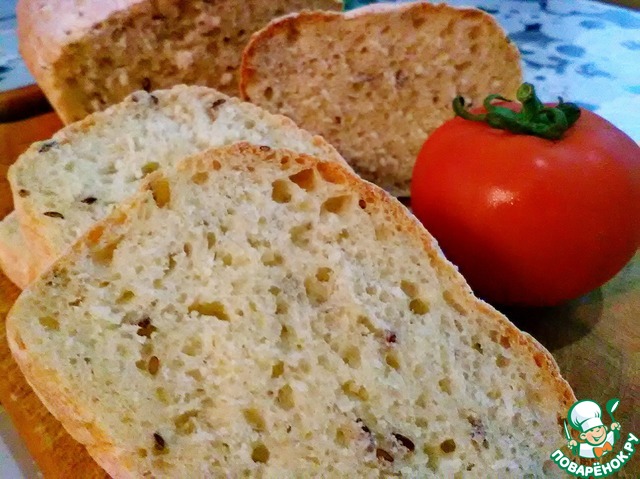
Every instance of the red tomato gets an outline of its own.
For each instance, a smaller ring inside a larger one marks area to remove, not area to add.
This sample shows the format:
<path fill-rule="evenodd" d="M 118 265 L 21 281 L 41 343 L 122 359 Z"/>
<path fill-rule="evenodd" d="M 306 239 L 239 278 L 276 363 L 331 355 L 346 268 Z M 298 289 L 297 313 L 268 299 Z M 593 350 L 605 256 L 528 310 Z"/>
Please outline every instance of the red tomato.
<path fill-rule="evenodd" d="M 554 141 L 492 128 L 485 124 L 456 117 L 435 131 L 424 144 L 415 166 L 411 188 L 413 211 L 438 241 L 446 256 L 457 266 L 478 295 L 494 303 L 543 306 L 554 305 L 587 293 L 613 277 L 632 258 L 640 243 L 640 148 L 625 134 L 596 114 L 581 109 L 581 116 L 560 140 Z"/>

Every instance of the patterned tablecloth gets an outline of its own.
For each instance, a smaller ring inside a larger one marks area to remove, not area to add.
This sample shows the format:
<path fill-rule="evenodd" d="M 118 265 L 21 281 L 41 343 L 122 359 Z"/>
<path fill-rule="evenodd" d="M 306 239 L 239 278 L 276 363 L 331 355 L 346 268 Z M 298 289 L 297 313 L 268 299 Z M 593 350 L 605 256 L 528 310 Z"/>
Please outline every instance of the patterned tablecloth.
<path fill-rule="evenodd" d="M 562 96 L 602 115 L 631 135 L 636 141 L 640 141 L 640 12 L 597 2 L 592 0 L 449 0 L 449 4 L 476 6 L 496 16 L 520 49 L 523 57 L 526 81 L 535 82 L 543 99 L 550 101 Z M 15 33 L 14 0 L 0 0 L 0 90 L 7 90 L 34 83 L 18 53 Z M 365 0 L 346 0 L 347 8 L 354 8 L 372 2 Z"/>

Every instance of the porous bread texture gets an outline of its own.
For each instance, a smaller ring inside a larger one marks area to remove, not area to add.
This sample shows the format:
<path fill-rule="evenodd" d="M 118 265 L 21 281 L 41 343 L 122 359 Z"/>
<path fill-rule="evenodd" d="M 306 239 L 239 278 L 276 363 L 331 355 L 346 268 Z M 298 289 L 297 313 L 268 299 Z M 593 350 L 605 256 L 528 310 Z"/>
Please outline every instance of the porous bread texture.
<path fill-rule="evenodd" d="M 20 225 L 14 211 L 0 221 L 0 268 L 8 279 L 21 289 L 24 289 L 29 282 L 37 276 L 37 264 L 33 259 L 30 251 L 24 240 L 20 231 Z"/>
<path fill-rule="evenodd" d="M 214 87 L 230 95 L 237 95 L 237 73 L 243 49 L 251 34 L 276 17 L 303 9 L 340 10 L 343 4 L 337 0 L 218 0 L 214 2 L 203 0 L 86 0 L 20 0 L 17 9 L 19 46 L 28 67 L 65 123 L 76 121 L 95 111 L 101 110 L 139 89 L 161 89 L 184 83 Z"/>
<path fill-rule="evenodd" d="M 37 275 L 44 270 L 96 221 L 102 218 L 122 200 L 134 193 L 143 177 L 155 169 L 173 166 L 181 159 L 209 148 L 243 141 L 274 147 L 282 147 L 332 160 L 344 162 L 334 148 L 321 138 L 300 129 L 290 120 L 205 87 L 179 86 L 149 94 L 143 91 L 136 92 L 122 103 L 61 130 L 49 140 L 33 144 L 11 167 L 8 173 L 21 230 L 35 257 Z"/>
<path fill-rule="evenodd" d="M 547 350 L 473 295 L 453 266 L 442 257 L 434 241 L 400 203 L 340 165 L 293 153 L 242 144 L 210 151 L 183 162 L 177 171 L 153 173 L 135 196 L 96 226 L 18 299 L 7 320 L 8 342 L 27 379 L 51 411 L 113 477 L 342 477 L 346 478 L 551 477 L 560 471 L 549 460 L 549 453 L 564 442 L 559 421 L 575 398 Z"/>
<path fill-rule="evenodd" d="M 488 94 L 514 95 L 522 77 L 518 50 L 491 16 L 479 10 L 418 2 L 393 5 L 374 5 L 343 14 L 328 12 L 303 12 L 275 20 L 253 36 L 244 52 L 241 70 L 241 91 L 244 98 L 267 109 L 290 117 L 304 128 L 323 135 L 335 146 L 360 175 L 396 195 L 408 195 L 413 165 L 422 145 L 431 132 L 453 116 L 452 101 L 458 94 L 479 105 Z"/>

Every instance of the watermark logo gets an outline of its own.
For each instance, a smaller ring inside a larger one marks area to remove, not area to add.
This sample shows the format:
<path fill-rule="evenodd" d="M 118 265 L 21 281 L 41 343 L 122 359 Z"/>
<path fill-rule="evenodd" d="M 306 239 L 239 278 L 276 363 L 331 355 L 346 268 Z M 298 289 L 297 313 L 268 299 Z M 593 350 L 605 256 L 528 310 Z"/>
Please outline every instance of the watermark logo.
<path fill-rule="evenodd" d="M 578 401 L 572 405 L 568 412 L 567 419 L 564 423 L 564 429 L 567 445 L 573 456 L 588 459 L 594 459 L 595 463 L 591 466 L 580 465 L 566 455 L 559 449 L 553 452 L 550 457 L 560 468 L 574 476 L 583 478 L 596 477 L 606 477 L 620 470 L 631 458 L 635 452 L 635 446 L 640 440 L 630 432 L 619 453 L 614 452 L 614 446 L 619 443 L 621 436 L 621 426 L 615 419 L 613 415 L 619 404 L 619 399 L 611 399 L 606 404 L 605 409 L 611 420 L 610 426 L 606 426 L 602 420 L 602 409 L 596 402 L 589 400 Z M 578 434 L 578 440 L 574 439 L 570 432 L 567 422 Z"/>

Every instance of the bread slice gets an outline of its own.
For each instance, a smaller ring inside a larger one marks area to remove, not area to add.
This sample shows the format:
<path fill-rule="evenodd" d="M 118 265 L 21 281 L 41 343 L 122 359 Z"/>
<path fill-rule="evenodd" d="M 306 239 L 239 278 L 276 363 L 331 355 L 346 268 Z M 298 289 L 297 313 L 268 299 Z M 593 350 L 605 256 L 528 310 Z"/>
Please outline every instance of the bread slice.
<path fill-rule="evenodd" d="M 37 274 L 37 263 L 33 259 L 20 231 L 20 225 L 14 211 L 0 221 L 0 268 L 9 280 L 21 289 L 24 289 Z"/>
<path fill-rule="evenodd" d="M 489 93 L 514 94 L 521 81 L 521 70 L 518 50 L 491 16 L 479 10 L 418 2 L 392 5 L 374 5 L 346 13 L 304 12 L 275 20 L 253 36 L 244 53 L 241 69 L 241 91 L 244 98 L 269 110 L 289 116 L 302 127 L 325 136 L 342 154 L 358 173 L 396 195 L 407 195 L 413 166 L 420 148 L 430 133 L 453 115 L 451 104 L 455 96 L 463 95 L 478 105 Z"/>
<path fill-rule="evenodd" d="M 303 9 L 340 10 L 343 4 L 338 0 L 188 0 L 35 0 L 19 0 L 17 7 L 19 48 L 29 69 L 64 122 L 70 123 L 120 101 L 129 94 L 140 89 L 161 89 L 184 83 L 215 87 L 230 95 L 237 95 L 237 73 L 242 51 L 251 34 L 278 16 Z"/>
<path fill-rule="evenodd" d="M 546 349 L 475 297 L 453 266 L 444 259 L 433 239 L 399 202 L 341 165 L 286 151 L 241 144 L 207 152 L 187 160 L 171 173 L 157 172 L 147 178 L 138 194 L 118 207 L 18 298 L 7 320 L 8 342 L 25 376 L 48 408 L 113 477 L 408 477 L 415 478 L 472 477 L 542 477 L 549 466 L 549 453 L 564 442 L 559 421 L 575 398 Z M 551 467 L 545 477 L 562 472 Z"/>
<path fill-rule="evenodd" d="M 50 140 L 34 144 L 10 167 L 8 175 L 22 232 L 33 253 L 36 262 L 35 273 L 39 274 L 96 221 L 104 217 L 115 205 L 135 192 L 144 175 L 155 169 L 174 165 L 180 159 L 208 148 L 243 141 L 275 147 L 283 147 L 337 161 L 344 161 L 331 145 L 319 137 L 315 137 L 300 129 L 289 119 L 272 115 L 259 108 L 204 87 L 179 86 L 151 94 L 141 91 L 132 95 L 121 104 L 93 115 L 56 133 Z"/>

